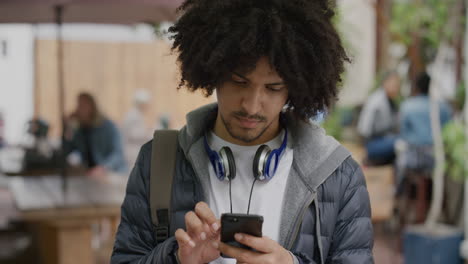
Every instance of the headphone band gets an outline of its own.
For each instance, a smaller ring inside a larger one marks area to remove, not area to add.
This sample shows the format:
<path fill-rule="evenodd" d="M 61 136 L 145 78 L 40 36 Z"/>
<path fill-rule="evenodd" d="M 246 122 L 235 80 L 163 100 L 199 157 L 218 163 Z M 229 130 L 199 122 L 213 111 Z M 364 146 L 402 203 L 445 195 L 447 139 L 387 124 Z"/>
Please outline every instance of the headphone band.
<path fill-rule="evenodd" d="M 220 180 L 225 180 L 225 174 L 223 165 L 218 153 L 210 148 L 208 143 L 206 133 L 204 136 L 204 143 L 205 149 L 206 151 L 215 173 L 216 177 Z"/>
<path fill-rule="evenodd" d="M 283 130 L 285 131 L 283 140 L 281 145 L 280 148 L 272 150 L 270 154 L 269 153 L 268 158 L 264 167 L 264 177 L 268 180 L 270 180 L 275 174 L 277 170 L 281 157 L 283 154 L 287 146 L 288 136 L 288 132 L 286 128 Z M 273 170 L 271 173 L 270 168 L 272 160 L 274 160 L 274 165 Z"/>

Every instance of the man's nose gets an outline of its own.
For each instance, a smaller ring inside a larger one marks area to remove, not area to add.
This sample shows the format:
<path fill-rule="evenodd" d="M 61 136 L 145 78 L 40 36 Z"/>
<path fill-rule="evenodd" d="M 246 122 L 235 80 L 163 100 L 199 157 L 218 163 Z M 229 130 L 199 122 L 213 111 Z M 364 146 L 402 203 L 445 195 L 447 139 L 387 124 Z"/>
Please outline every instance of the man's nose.
<path fill-rule="evenodd" d="M 252 89 L 248 89 L 250 90 L 244 94 L 242 101 L 242 108 L 250 115 L 254 115 L 260 112 L 262 107 L 263 101 L 263 94 L 260 88 L 252 88 Z"/>

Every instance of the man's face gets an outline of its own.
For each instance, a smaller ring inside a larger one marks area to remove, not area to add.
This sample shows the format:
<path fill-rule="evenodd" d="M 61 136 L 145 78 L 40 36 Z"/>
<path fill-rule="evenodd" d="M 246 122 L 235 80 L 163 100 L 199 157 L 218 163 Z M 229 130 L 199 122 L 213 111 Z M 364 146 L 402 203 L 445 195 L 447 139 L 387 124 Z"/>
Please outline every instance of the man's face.
<path fill-rule="evenodd" d="M 396 99 L 398 97 L 400 90 L 400 78 L 395 74 L 394 74 L 388 78 L 384 83 L 384 87 L 388 97 L 392 99 Z"/>
<path fill-rule="evenodd" d="M 230 79 L 217 88 L 218 110 L 217 122 L 221 122 L 227 132 L 229 137 L 233 143 L 244 145 L 254 145 L 263 143 L 275 136 L 279 125 L 279 115 L 288 98 L 288 91 L 284 82 L 277 72 L 270 65 L 267 58 L 263 57 L 257 62 L 256 68 L 251 71 L 246 73 L 242 72 L 233 72 Z"/>

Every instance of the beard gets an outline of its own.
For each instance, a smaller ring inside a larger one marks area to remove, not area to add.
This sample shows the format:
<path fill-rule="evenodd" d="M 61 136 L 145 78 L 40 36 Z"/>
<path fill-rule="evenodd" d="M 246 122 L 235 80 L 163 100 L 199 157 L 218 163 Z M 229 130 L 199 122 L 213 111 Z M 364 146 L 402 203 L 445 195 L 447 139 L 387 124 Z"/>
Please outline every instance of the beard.
<path fill-rule="evenodd" d="M 271 125 L 273 122 L 268 123 L 266 126 L 253 129 L 235 128 L 231 122 L 224 118 L 224 117 L 221 113 L 221 119 L 227 131 L 232 138 L 239 140 L 246 143 L 250 143 L 260 138 Z M 259 115 L 250 116 L 244 112 L 239 111 L 238 112 L 234 112 L 230 115 L 234 118 L 239 117 L 245 118 L 254 119 L 259 120 L 259 124 L 264 124 L 267 122 L 267 118 Z"/>

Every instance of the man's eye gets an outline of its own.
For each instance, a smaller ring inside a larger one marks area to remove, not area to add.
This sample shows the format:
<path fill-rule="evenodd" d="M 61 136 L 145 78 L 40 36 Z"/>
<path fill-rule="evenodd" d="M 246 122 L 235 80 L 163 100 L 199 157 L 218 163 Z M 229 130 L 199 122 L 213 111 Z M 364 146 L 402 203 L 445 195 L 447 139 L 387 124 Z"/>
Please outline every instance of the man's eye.
<path fill-rule="evenodd" d="M 231 80 L 236 84 L 241 85 L 245 85 L 248 83 L 246 81 L 242 80 Z"/>
<path fill-rule="evenodd" d="M 284 87 L 274 87 L 268 86 L 267 88 L 272 91 L 277 92 L 281 91 L 283 88 Z"/>

